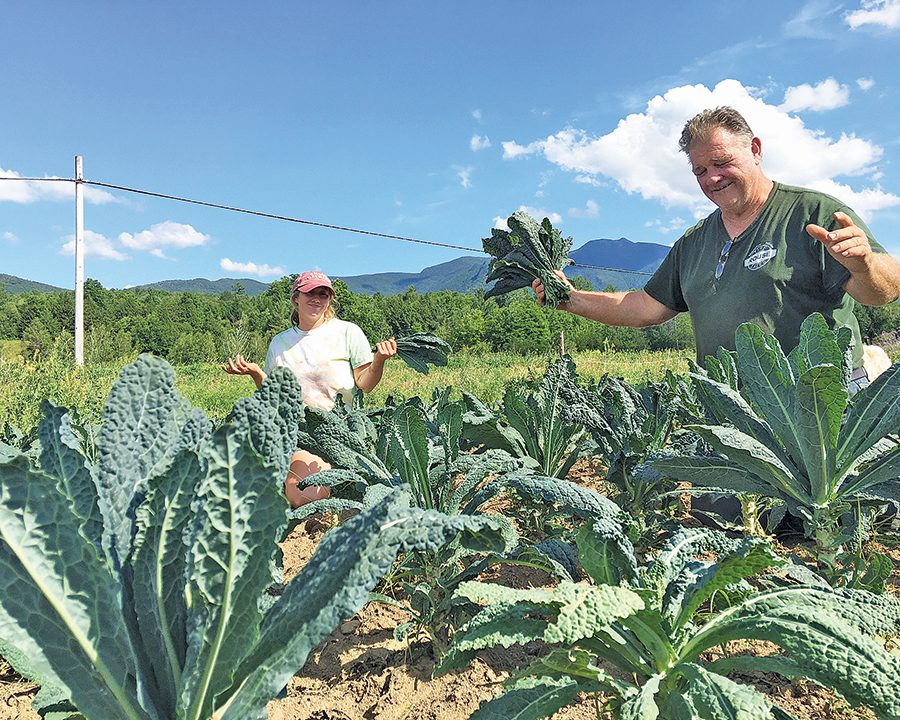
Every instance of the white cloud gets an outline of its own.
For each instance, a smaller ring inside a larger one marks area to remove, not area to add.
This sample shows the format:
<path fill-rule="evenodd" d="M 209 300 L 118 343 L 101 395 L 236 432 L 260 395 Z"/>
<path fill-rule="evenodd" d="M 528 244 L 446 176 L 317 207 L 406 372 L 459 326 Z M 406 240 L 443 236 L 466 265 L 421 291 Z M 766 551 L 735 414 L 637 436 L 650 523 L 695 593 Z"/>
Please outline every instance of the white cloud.
<path fill-rule="evenodd" d="M 513 141 L 505 141 L 500 144 L 503 148 L 503 159 L 511 159 L 522 156 L 533 154 L 541 149 L 541 141 L 536 141 L 524 147 Z"/>
<path fill-rule="evenodd" d="M 3 241 L 13 244 L 19 242 L 19 237 L 10 231 L 5 231 L 2 236 Z"/>
<path fill-rule="evenodd" d="M 205 245 L 210 241 L 210 236 L 199 232 L 190 225 L 182 224 L 171 221 L 164 222 L 152 225 L 150 229 L 134 234 L 123 232 L 118 237 L 119 242 L 126 247 L 135 250 L 147 252 L 162 259 L 172 259 L 165 255 L 164 248 L 173 248 L 178 249 Z"/>
<path fill-rule="evenodd" d="M 586 175 L 577 175 L 574 179 L 576 183 L 586 184 L 590 185 L 594 187 L 604 187 L 606 184 L 596 178 Z"/>
<path fill-rule="evenodd" d="M 457 176 L 460 181 L 461 186 L 465 189 L 471 188 L 471 175 L 474 169 L 473 167 L 469 166 L 464 168 L 457 168 Z"/>
<path fill-rule="evenodd" d="M 111 240 L 101 234 L 88 230 L 84 230 L 84 253 L 85 257 L 92 256 L 119 261 L 129 260 L 129 256 L 125 254 L 116 248 Z M 75 239 L 74 235 L 69 235 L 64 238 L 64 242 L 58 254 L 67 255 L 75 255 Z"/>
<path fill-rule="evenodd" d="M 520 205 L 517 211 L 525 211 L 539 222 L 540 222 L 545 218 L 549 218 L 550 222 L 555 225 L 562 222 L 563 218 L 559 213 L 551 212 L 541 208 L 537 208 L 530 206 Z"/>
<path fill-rule="evenodd" d="M 599 206 L 594 200 L 587 200 L 585 208 L 570 208 L 568 212 L 569 216 L 580 218 L 596 218 L 599 214 Z"/>
<path fill-rule="evenodd" d="M 476 109 L 471 112 L 472 117 L 476 120 L 479 121 L 483 120 L 482 119 L 482 112 L 480 109 Z"/>
<path fill-rule="evenodd" d="M 814 187 L 840 177 L 872 176 L 883 153 L 881 146 L 851 134 L 833 138 L 816 129 L 806 127 L 802 119 L 766 102 L 736 80 L 724 80 L 711 89 L 700 84 L 676 87 L 648 101 L 644 112 L 626 115 L 607 135 L 593 136 L 582 130 L 567 128 L 548 137 L 525 145 L 510 141 L 509 145 L 519 150 L 508 155 L 504 142 L 504 158 L 540 154 L 552 163 L 581 177 L 608 177 L 627 193 L 635 193 L 668 207 L 683 207 L 697 218 L 706 215 L 712 207 L 697 187 L 686 158 L 678 149 L 678 141 L 685 121 L 704 109 L 721 105 L 732 105 L 743 114 L 762 141 L 764 166 L 769 177 L 791 184 Z M 838 194 L 861 215 L 895 205 L 892 194 L 876 189 L 852 188 L 854 203 L 847 194 Z"/>
<path fill-rule="evenodd" d="M 849 27 L 856 29 L 864 25 L 873 25 L 892 30 L 900 29 L 900 0 L 862 0 L 860 9 L 847 14 L 844 19 Z"/>
<path fill-rule="evenodd" d="M 867 91 L 874 87 L 875 83 L 874 79 L 869 77 L 870 78 L 857 78 L 856 82 L 859 88 L 864 91 Z"/>
<path fill-rule="evenodd" d="M 830 110 L 847 105 L 849 101 L 849 89 L 847 85 L 839 84 L 834 78 L 830 77 L 816 85 L 804 84 L 790 87 L 786 90 L 784 100 L 778 109 L 785 112 L 820 111 Z"/>
<path fill-rule="evenodd" d="M 470 149 L 474 152 L 485 149 L 492 147 L 490 140 L 487 136 L 482 136 L 474 133 L 469 142 Z"/>
<path fill-rule="evenodd" d="M 900 195 L 884 191 L 880 186 L 855 190 L 848 185 L 828 179 L 808 183 L 809 187 L 839 198 L 855 210 L 866 221 L 874 211 L 900 206 Z"/>
<path fill-rule="evenodd" d="M 557 225 L 563 222 L 563 217 L 558 213 L 552 212 L 539 208 L 524 205 L 520 205 L 516 211 L 526 211 L 531 217 L 541 223 L 544 218 L 548 218 L 553 225 Z M 509 218 L 502 216 L 495 216 L 493 219 L 495 229 L 510 230 L 506 220 Z"/>
<path fill-rule="evenodd" d="M 687 227 L 687 223 L 683 218 L 677 217 L 665 222 L 658 219 L 646 222 L 644 226 L 648 228 L 654 228 L 664 235 L 676 232 L 680 234 Z"/>
<path fill-rule="evenodd" d="M 840 5 L 835 5 L 832 0 L 808 0 L 794 17 L 784 25 L 784 34 L 788 37 L 795 37 L 813 39 L 826 39 L 832 37 L 833 33 L 832 26 L 829 17 L 840 10 Z"/>
<path fill-rule="evenodd" d="M 259 277 L 280 277 L 286 274 L 285 268 L 279 266 L 272 266 L 265 264 L 259 265 L 253 262 L 242 263 L 233 261 L 228 258 L 222 258 L 220 262 L 220 267 L 227 272 L 237 272 L 255 275 Z"/>
<path fill-rule="evenodd" d="M 46 200 L 55 201 L 74 201 L 74 187 L 72 182 L 53 177 L 48 177 L 40 181 L 30 180 L 0 180 L 0 201 L 6 201 L 24 204 Z M 97 205 L 112 203 L 121 201 L 110 193 L 88 186 L 84 186 L 84 198 L 86 202 Z M 23 177 L 19 172 L 0 168 L 0 178 L 19 178 Z"/>

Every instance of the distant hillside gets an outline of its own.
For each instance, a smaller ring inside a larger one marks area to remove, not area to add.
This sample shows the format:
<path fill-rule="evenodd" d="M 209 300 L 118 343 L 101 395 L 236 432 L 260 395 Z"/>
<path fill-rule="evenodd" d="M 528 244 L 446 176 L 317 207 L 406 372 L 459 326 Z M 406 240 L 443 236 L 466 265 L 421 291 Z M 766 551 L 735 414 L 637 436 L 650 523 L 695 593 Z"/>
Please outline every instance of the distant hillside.
<path fill-rule="evenodd" d="M 381 273 L 340 277 L 352 292 L 366 294 L 380 293 L 385 295 L 400 293 L 411 287 L 421 293 L 449 290 L 464 292 L 486 287 L 484 282 L 489 262 L 489 257 L 464 256 L 454 260 L 428 267 L 418 273 Z M 592 240 L 570 253 L 575 263 L 649 273 L 656 269 L 669 250 L 667 246 L 651 243 L 635 243 L 624 238 Z M 602 290 L 610 284 L 621 290 L 643 286 L 649 275 L 576 267 L 566 269 L 567 276 L 582 276 L 589 280 L 595 289 Z"/>
<path fill-rule="evenodd" d="M 570 258 L 577 263 L 608 268 L 616 268 L 633 272 L 617 272 L 606 270 L 598 270 L 573 266 L 565 270 L 568 277 L 581 276 L 589 280 L 595 290 L 603 290 L 611 284 L 617 290 L 625 290 L 642 287 L 659 265 L 670 250 L 668 246 L 653 243 L 633 242 L 625 238 L 617 239 L 599 239 L 590 241 L 579 248 L 571 251 Z"/>
<path fill-rule="evenodd" d="M 170 292 L 192 292 L 208 294 L 218 294 L 228 291 L 232 291 L 236 285 L 241 286 L 246 294 L 251 296 L 260 295 L 268 289 L 270 284 L 246 278 L 224 278 L 216 280 L 211 280 L 203 278 L 196 278 L 192 279 L 167 280 L 136 286 L 130 289 L 155 289 Z"/>
<path fill-rule="evenodd" d="M 443 290 L 466 292 L 485 287 L 484 281 L 487 271 L 489 259 L 485 257 L 464 256 L 447 262 L 425 268 L 420 273 L 403 273 L 395 272 L 350 276 L 339 276 L 352 292 L 364 294 L 380 293 L 386 295 L 401 293 L 411 286 L 419 293 L 437 292 Z"/>
<path fill-rule="evenodd" d="M 619 238 L 592 240 L 571 252 L 571 258 L 577 263 L 607 268 L 615 268 L 634 272 L 620 272 L 579 267 L 570 267 L 565 271 L 569 277 L 581 276 L 589 280 L 595 289 L 601 290 L 611 285 L 620 290 L 643 286 L 652 271 L 656 269 L 669 250 L 667 246 Z M 486 288 L 484 280 L 488 271 L 489 257 L 463 256 L 453 260 L 425 268 L 417 273 L 390 272 L 340 277 L 352 292 L 363 294 L 376 294 L 389 295 L 401 293 L 412 287 L 421 294 L 446 290 L 465 292 Z M 233 290 L 236 285 L 241 286 L 247 295 L 256 296 L 268 289 L 270 284 L 247 278 L 225 278 L 214 280 L 197 278 L 193 279 L 166 280 L 137 286 L 132 289 L 153 289 L 170 292 L 189 292 L 216 294 Z M 4 284 L 8 293 L 31 291 L 45 292 L 58 291 L 63 289 L 0 273 L 0 283 Z"/>
<path fill-rule="evenodd" d="M 571 251 L 570 256 L 575 262 L 627 270 L 653 272 L 670 250 L 669 246 L 645 242 L 633 242 L 625 238 L 617 239 L 600 239 L 589 241 L 579 248 Z"/>
<path fill-rule="evenodd" d="M 16 276 L 0 273 L 0 283 L 6 292 L 10 294 L 28 292 L 58 292 L 63 291 L 66 289 L 46 284 L 21 278 Z"/>

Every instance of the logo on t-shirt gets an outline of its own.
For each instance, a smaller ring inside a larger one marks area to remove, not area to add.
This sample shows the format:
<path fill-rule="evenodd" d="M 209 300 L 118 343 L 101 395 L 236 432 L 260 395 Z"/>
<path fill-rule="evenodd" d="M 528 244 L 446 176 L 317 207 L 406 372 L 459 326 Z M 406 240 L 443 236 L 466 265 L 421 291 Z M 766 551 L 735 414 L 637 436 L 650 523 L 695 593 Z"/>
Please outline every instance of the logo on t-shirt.
<path fill-rule="evenodd" d="M 744 266 L 751 270 L 756 270 L 764 266 L 776 255 L 776 251 L 771 243 L 766 242 L 756 246 L 751 251 L 744 262 Z"/>

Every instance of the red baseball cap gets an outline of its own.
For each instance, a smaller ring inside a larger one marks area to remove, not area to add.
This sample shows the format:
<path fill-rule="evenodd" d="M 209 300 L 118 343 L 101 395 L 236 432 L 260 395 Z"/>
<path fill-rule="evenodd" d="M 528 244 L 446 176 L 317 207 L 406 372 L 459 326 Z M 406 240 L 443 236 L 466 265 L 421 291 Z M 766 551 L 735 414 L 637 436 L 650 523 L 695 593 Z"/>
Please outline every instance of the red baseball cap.
<path fill-rule="evenodd" d="M 319 271 L 305 271 L 296 278 L 292 286 L 292 295 L 298 292 L 307 293 L 319 287 L 325 287 L 329 289 L 334 296 L 334 289 L 330 280 L 325 274 Z"/>

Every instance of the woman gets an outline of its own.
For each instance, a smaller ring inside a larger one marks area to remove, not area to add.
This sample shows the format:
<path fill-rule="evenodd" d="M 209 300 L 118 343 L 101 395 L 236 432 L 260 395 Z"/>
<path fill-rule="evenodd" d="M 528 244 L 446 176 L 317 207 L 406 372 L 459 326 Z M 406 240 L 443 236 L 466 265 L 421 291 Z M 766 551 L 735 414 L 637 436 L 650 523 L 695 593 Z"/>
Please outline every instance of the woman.
<path fill-rule="evenodd" d="M 396 354 L 396 342 L 393 338 L 377 343 L 374 355 L 366 337 L 357 325 L 336 318 L 334 304 L 335 292 L 329 278 L 319 271 L 307 271 L 300 274 L 292 285 L 291 300 L 294 307 L 291 317 L 292 327 L 276 335 L 268 348 L 264 372 L 258 364 L 246 360 L 240 355 L 229 359 L 221 367 L 229 374 L 251 376 L 259 389 L 269 372 L 276 367 L 287 367 L 294 373 L 302 389 L 304 404 L 325 410 L 333 409 L 338 395 L 349 405 L 355 387 L 369 393 L 382 379 L 385 360 Z M 325 460 L 305 450 L 299 450 L 293 454 L 284 492 L 292 506 L 296 507 L 330 495 L 330 489 L 321 485 L 299 489 L 299 483 L 308 476 L 331 467 Z"/>

